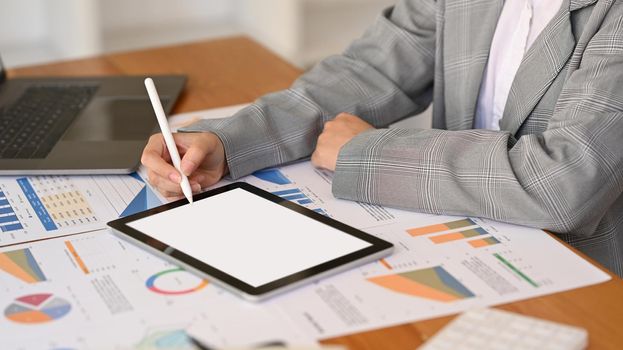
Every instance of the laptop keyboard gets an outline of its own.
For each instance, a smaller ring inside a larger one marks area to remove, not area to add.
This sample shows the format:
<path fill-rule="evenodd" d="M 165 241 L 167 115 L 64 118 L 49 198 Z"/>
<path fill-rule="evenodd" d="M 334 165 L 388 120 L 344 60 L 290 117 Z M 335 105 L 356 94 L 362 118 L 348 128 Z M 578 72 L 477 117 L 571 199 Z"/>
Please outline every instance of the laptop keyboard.
<path fill-rule="evenodd" d="M 61 85 L 49 86 L 31 86 L 11 105 L 0 111 L 0 158 L 7 159 L 22 159 L 45 158 L 76 117 L 87 105 L 97 90 L 97 86 L 87 85 Z"/>

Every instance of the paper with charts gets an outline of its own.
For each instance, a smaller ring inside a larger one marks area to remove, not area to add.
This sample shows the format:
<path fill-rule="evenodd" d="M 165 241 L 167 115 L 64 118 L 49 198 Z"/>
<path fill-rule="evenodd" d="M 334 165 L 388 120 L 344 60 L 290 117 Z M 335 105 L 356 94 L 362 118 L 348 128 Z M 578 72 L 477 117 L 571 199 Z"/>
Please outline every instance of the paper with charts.
<path fill-rule="evenodd" d="M 0 247 L 25 242 L 53 237 L 92 231 L 105 228 L 107 222 L 113 219 L 146 209 L 160 203 L 162 199 L 145 185 L 144 181 L 137 173 L 126 176 L 39 176 L 17 177 L 0 177 Z"/>
<path fill-rule="evenodd" d="M 209 337 L 209 344 L 215 346 L 254 344 L 278 341 L 305 345 L 314 344 L 313 340 L 293 327 L 271 306 L 259 306 L 245 302 L 205 281 L 138 248 L 117 239 L 105 230 L 23 245 L 0 250 L 0 281 L 2 297 L 0 328 L 3 349 L 47 349 L 60 348 L 83 349 L 194 349 L 185 331 L 194 321 L 209 325 L 202 334 Z"/>
<path fill-rule="evenodd" d="M 138 173 L 127 176 L 44 176 L 0 178 L 0 311 L 0 337 L 3 349 L 194 349 L 185 330 L 196 321 L 210 326 L 201 335 L 210 337 L 204 342 L 217 347 L 275 343 L 315 345 L 315 340 L 296 329 L 273 307 L 248 304 L 183 270 L 114 237 L 104 228 L 109 220 L 128 215 L 162 204 L 164 199 L 149 187 Z"/>
<path fill-rule="evenodd" d="M 305 162 L 280 168 L 259 171 L 243 180 L 319 213 L 330 216 L 394 243 L 397 251 L 390 257 L 302 288 L 259 305 L 248 303 L 132 245 L 119 240 L 102 228 L 108 220 L 152 207 L 162 200 L 139 176 L 25 177 L 1 177 L 0 182 L 0 335 L 3 349 L 42 349 L 65 348 L 88 349 L 192 349 L 186 330 L 213 346 L 235 346 L 273 342 L 303 345 L 313 344 L 314 340 L 460 312 L 469 308 L 510 302 L 606 281 L 610 277 L 580 258 L 542 231 L 474 218 L 426 215 L 335 199 L 331 193 L 332 173 L 319 170 Z"/>
<path fill-rule="evenodd" d="M 456 313 L 472 308 L 500 304 L 576 288 L 609 280 L 609 276 L 576 255 L 543 231 L 476 218 L 452 217 L 421 214 L 335 199 L 331 194 L 331 172 L 316 169 L 306 162 L 279 169 L 271 169 L 258 172 L 243 180 L 282 197 L 351 225 L 395 244 L 395 253 L 387 258 L 290 293 L 274 301 L 294 322 L 308 333 L 319 339 Z"/>

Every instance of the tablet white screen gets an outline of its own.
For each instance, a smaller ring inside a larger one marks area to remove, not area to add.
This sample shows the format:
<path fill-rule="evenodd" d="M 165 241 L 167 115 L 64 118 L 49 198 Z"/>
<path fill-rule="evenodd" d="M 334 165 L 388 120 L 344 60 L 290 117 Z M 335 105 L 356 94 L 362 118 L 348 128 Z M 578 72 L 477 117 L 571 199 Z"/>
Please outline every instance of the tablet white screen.
<path fill-rule="evenodd" d="M 257 287 L 281 278 L 367 247 L 372 244 L 241 189 L 237 188 L 202 200 L 128 223 L 127 225 L 228 274 L 252 286 Z"/>

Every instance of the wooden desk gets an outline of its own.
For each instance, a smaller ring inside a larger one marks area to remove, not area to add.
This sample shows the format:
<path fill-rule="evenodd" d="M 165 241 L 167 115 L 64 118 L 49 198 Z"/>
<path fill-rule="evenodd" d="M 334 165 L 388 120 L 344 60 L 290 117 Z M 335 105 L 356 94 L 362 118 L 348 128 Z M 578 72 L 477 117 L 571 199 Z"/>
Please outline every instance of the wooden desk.
<path fill-rule="evenodd" d="M 10 70 L 8 76 L 45 75 L 68 75 L 72 76 L 89 75 L 179 73 L 188 75 L 189 79 L 186 91 L 175 109 L 177 113 L 249 102 L 266 93 L 286 88 L 302 72 L 247 38 L 237 37 L 227 39 L 203 42 L 170 47 L 115 54 L 67 62 Z M 590 338 L 590 349 L 623 349 L 623 281 L 615 276 L 612 280 L 602 284 L 501 306 L 500 308 L 524 314 L 583 327 L 589 330 Z M 327 340 L 322 343 L 346 345 L 351 349 L 415 349 L 454 317 L 445 317 L 375 331 Z"/>

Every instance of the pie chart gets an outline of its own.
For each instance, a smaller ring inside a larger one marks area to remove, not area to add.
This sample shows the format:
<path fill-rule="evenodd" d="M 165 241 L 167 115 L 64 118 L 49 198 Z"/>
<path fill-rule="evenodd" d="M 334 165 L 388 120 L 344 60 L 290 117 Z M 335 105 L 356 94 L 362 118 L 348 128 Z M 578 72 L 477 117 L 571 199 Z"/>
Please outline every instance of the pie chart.
<path fill-rule="evenodd" d="M 50 293 L 43 293 L 41 294 L 33 294 L 20 297 L 16 299 L 5 309 L 4 314 L 6 318 L 16 323 L 31 324 L 45 323 L 59 319 L 63 317 L 69 313 L 71 309 L 71 304 L 65 300 Z"/>

